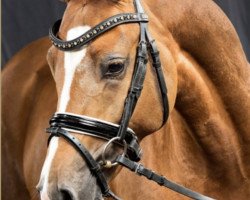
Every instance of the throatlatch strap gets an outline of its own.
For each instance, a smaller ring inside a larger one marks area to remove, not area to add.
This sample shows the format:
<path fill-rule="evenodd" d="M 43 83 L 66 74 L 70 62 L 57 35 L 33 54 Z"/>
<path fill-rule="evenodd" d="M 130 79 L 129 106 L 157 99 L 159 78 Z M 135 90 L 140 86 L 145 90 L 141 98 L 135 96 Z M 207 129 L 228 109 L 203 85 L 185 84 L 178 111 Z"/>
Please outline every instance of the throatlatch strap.
<path fill-rule="evenodd" d="M 141 164 L 136 162 L 134 162 L 125 157 L 121 155 L 119 155 L 116 160 L 118 163 L 134 172 L 139 175 L 142 176 L 143 176 L 157 183 L 161 186 L 164 186 L 185 196 L 189 197 L 193 199 L 200 200 L 215 200 L 211 198 L 203 195 L 199 193 L 193 191 L 185 187 L 171 181 L 167 179 L 163 176 L 157 174 L 151 170 L 150 170 L 146 168 Z"/>
<path fill-rule="evenodd" d="M 148 48 L 149 48 L 152 61 L 152 64 L 156 72 L 158 82 L 158 86 L 159 85 L 162 98 L 163 110 L 163 119 L 162 126 L 164 125 L 168 118 L 169 114 L 169 105 L 167 93 L 168 93 L 166 83 L 162 69 L 159 53 L 155 40 L 153 39 L 152 38 L 148 30 L 146 32 L 147 40 L 149 41 L 148 44 Z"/>

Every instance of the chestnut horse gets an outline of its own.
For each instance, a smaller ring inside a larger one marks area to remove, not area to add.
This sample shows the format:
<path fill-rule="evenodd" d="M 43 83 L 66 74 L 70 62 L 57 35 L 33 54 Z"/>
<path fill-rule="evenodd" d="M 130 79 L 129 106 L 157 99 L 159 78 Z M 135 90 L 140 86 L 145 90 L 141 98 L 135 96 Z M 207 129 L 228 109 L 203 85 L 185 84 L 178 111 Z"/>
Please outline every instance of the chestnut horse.
<path fill-rule="evenodd" d="M 155 70 L 151 67 L 152 60 L 149 60 L 142 92 L 128 126 L 135 131 L 143 151 L 142 164 L 193 190 L 216 199 L 249 199 L 250 192 L 250 68 L 237 35 L 232 25 L 215 3 L 209 0 L 143 0 L 142 4 L 149 18 L 148 28 L 157 44 L 168 91 L 169 116 L 167 122 L 162 126 L 163 113 L 161 95 L 157 81 Z M 64 52 L 52 45 L 46 37 L 31 44 L 15 55 L 3 70 L 2 77 L 2 194 L 3 200 L 22 199 L 65 199 L 83 200 L 102 199 L 102 194 L 95 177 L 90 171 L 86 163 L 74 147 L 62 138 L 55 137 L 51 138 L 46 157 L 47 137 L 44 132 L 50 118 L 54 112 L 69 113 L 79 116 L 87 116 L 114 124 L 119 124 L 134 70 L 140 27 L 136 22 L 118 26 L 106 32 L 80 49 Z M 109 17 L 122 13 L 135 13 L 133 0 L 69 0 L 58 35 L 62 40 L 72 40 Z M 161 187 L 120 167 L 115 167 L 108 170 L 104 169 L 104 173 L 114 193 L 125 200 L 186 199 L 185 197 L 170 190 Z M 92 136 L 79 134 L 71 132 L 88 150 L 96 160 L 100 160 L 106 141 Z M 118 146 L 109 147 L 108 154 L 114 156 L 123 149 Z"/>

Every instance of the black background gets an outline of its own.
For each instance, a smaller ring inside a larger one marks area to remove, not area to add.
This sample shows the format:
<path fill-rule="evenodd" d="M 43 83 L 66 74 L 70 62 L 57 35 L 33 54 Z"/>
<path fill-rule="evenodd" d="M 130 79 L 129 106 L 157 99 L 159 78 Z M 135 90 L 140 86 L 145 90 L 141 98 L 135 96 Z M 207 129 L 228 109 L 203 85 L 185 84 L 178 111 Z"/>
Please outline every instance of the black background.
<path fill-rule="evenodd" d="M 2 0 L 2 66 L 18 51 L 27 44 L 41 37 L 48 35 L 49 28 L 57 19 L 61 18 L 65 9 L 66 4 L 57 0 Z"/>
<path fill-rule="evenodd" d="M 53 24 L 53 22 L 62 17 L 66 5 L 58 0 L 2 0 L 2 66 L 19 50 L 27 44 L 32 41 L 44 36 L 48 35 L 48 31 L 49 27 Z M 250 0 L 215 0 L 219 6 L 223 9 L 234 25 L 240 37 L 245 51 L 249 61 L 250 59 Z"/>

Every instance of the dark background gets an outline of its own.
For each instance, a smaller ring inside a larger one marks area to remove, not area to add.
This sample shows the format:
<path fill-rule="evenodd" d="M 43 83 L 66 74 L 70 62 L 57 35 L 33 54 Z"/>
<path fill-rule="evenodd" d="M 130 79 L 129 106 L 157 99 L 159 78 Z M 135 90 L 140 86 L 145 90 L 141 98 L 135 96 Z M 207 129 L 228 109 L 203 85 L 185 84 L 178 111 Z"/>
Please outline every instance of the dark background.
<path fill-rule="evenodd" d="M 49 28 L 57 19 L 61 18 L 65 9 L 66 4 L 58 0 L 2 0 L 2 58 L 1 62 L 2 66 L 17 52 L 23 47 L 27 44 L 41 37 L 48 35 Z"/>
<path fill-rule="evenodd" d="M 19 50 L 27 44 L 34 40 L 44 36 L 48 35 L 48 30 L 51 25 L 59 18 L 61 18 L 66 5 L 58 0 L 2 0 L 2 61 L 1 59 L 2 66 Z M 224 11 L 230 19 L 234 25 L 239 35 L 245 51 L 249 61 L 250 59 L 250 0 L 214 0 Z"/>

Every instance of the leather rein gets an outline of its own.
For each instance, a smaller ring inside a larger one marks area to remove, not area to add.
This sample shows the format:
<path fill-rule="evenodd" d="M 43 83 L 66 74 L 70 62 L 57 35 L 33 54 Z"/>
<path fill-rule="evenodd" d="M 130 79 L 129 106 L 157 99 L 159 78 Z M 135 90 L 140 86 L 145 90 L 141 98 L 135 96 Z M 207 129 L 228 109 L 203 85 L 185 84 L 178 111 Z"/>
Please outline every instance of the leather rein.
<path fill-rule="evenodd" d="M 97 37 L 111 29 L 119 25 L 129 23 L 139 23 L 140 27 L 140 37 L 137 52 L 135 66 L 130 87 L 127 95 L 121 120 L 119 125 L 90 117 L 77 115 L 70 113 L 55 113 L 50 122 L 50 126 L 46 131 L 51 134 L 48 141 L 48 145 L 53 136 L 62 137 L 72 145 L 81 155 L 87 164 L 91 172 L 95 177 L 104 197 L 111 197 L 116 200 L 120 200 L 110 189 L 103 173 L 102 168 L 109 168 L 118 164 L 123 166 L 138 174 L 146 177 L 150 180 L 154 181 L 160 185 L 168 188 L 193 199 L 204 200 L 210 200 L 212 199 L 175 183 L 165 178 L 146 168 L 138 162 L 141 159 L 142 153 L 137 137 L 133 130 L 128 127 L 130 119 L 136 106 L 137 101 L 140 96 L 142 90 L 146 72 L 146 68 L 148 60 L 148 54 L 151 56 L 152 64 L 155 70 L 162 98 L 163 112 L 163 116 L 162 127 L 168 119 L 169 113 L 169 107 L 167 93 L 167 89 L 162 69 L 158 50 L 155 42 L 152 38 L 148 30 L 148 17 L 145 13 L 140 0 L 134 0 L 136 13 L 125 13 L 116 15 L 109 18 L 100 23 L 82 35 L 73 40 L 67 41 L 61 40 L 57 35 L 62 20 L 58 20 L 49 31 L 50 38 L 54 46 L 63 51 L 73 51 L 81 48 L 89 43 Z M 81 142 L 68 132 L 72 132 L 104 139 L 108 141 L 104 149 L 101 162 L 97 162 Z M 106 160 L 105 155 L 105 151 L 112 142 L 124 147 L 124 152 L 113 161 Z"/>

